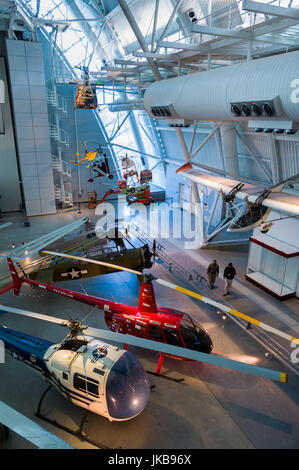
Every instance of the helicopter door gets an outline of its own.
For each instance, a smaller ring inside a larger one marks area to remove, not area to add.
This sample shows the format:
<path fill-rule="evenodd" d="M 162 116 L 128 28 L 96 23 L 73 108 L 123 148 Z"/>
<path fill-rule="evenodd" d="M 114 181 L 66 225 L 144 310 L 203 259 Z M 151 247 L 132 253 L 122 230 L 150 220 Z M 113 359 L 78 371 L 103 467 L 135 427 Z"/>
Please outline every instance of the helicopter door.
<path fill-rule="evenodd" d="M 161 327 L 161 325 L 155 324 L 151 324 L 150 322 L 149 327 L 149 335 L 150 339 L 152 339 L 156 341 L 165 342 L 163 334 Z"/>
<path fill-rule="evenodd" d="M 62 363 L 60 362 L 54 358 L 50 363 L 51 371 L 54 378 L 58 383 L 63 385 L 66 386 L 68 385 L 70 379 L 69 364 Z"/>
<path fill-rule="evenodd" d="M 184 347 L 179 333 L 177 330 L 170 328 L 164 326 L 163 330 L 164 332 L 167 344 L 169 344 L 175 346 Z"/>

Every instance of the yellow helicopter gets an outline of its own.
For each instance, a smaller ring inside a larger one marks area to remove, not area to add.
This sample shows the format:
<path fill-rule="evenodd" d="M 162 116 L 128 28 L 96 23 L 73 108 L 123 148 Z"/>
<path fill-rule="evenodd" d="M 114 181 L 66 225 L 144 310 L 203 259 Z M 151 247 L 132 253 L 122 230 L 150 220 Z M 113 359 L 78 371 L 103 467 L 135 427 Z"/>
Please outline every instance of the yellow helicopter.
<path fill-rule="evenodd" d="M 98 154 L 102 155 L 102 151 L 100 146 L 95 150 L 97 151 L 88 151 L 86 142 L 83 141 L 80 143 L 81 147 L 81 152 L 76 152 L 75 158 L 76 156 L 77 158 L 78 159 L 72 161 L 72 163 L 76 165 L 80 165 L 86 162 L 92 162 L 96 159 Z"/>

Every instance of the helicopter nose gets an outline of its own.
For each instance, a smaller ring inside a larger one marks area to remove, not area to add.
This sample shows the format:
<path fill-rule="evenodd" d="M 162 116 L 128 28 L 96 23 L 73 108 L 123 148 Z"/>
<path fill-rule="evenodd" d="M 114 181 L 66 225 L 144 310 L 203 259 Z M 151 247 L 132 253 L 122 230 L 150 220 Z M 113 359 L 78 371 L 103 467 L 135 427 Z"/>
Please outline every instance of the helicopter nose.
<path fill-rule="evenodd" d="M 213 343 L 211 338 L 208 333 L 204 330 L 202 328 L 200 336 L 200 351 L 208 354 L 211 353 L 211 352 L 213 348 Z"/>
<path fill-rule="evenodd" d="M 203 352 L 208 353 L 208 354 L 211 353 L 212 349 L 213 349 L 213 345 L 212 341 L 210 337 L 207 337 L 205 341 L 203 343 Z"/>
<path fill-rule="evenodd" d="M 106 396 L 108 411 L 111 418 L 115 420 L 128 420 L 138 415 L 145 407 L 148 401 L 150 393 L 150 384 L 146 373 L 142 365 L 135 356 L 128 352 L 124 352 L 123 354 L 113 366 L 108 376 L 106 384 Z"/>

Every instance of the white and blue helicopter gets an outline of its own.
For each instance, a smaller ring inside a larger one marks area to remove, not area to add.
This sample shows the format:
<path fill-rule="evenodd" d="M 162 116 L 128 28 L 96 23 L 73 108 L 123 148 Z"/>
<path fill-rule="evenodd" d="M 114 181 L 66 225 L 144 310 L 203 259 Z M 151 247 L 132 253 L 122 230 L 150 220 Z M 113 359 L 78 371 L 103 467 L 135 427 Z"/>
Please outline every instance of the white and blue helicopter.
<path fill-rule="evenodd" d="M 6 352 L 16 359 L 31 367 L 59 391 L 62 395 L 73 403 L 90 411 L 103 416 L 111 421 L 124 421 L 136 417 L 146 407 L 150 394 L 150 385 L 146 371 L 140 361 L 126 349 L 130 345 L 140 347 L 164 354 L 215 365 L 231 369 L 285 383 L 287 382 L 287 373 L 265 368 L 202 352 L 134 336 L 108 331 L 86 326 L 76 319 L 65 320 L 55 317 L 7 306 L 0 304 L 0 313 L 18 314 L 28 317 L 55 323 L 69 328 L 69 334 L 59 343 L 55 343 L 0 325 L 0 339 L 4 344 Z M 13 282 L 0 291 L 0 295 L 12 289 L 17 296 L 22 283 L 12 262 L 8 258 Z M 124 344 L 124 349 L 106 342 L 108 341 Z"/>
<path fill-rule="evenodd" d="M 66 338 L 58 344 L 1 326 L 0 331 L 0 338 L 4 343 L 6 352 L 16 359 L 21 361 L 43 376 L 45 380 L 55 387 L 66 398 L 75 404 L 107 418 L 111 421 L 119 421 L 131 419 L 136 416 L 143 410 L 149 399 L 150 387 L 147 375 L 142 365 L 134 355 L 118 347 L 96 339 L 88 335 L 83 335 L 83 331 L 87 328 L 78 321 L 72 319 L 66 322 L 62 320 L 8 307 L 1 307 L 0 311 L 16 313 L 57 323 L 68 327 L 70 331 Z"/>

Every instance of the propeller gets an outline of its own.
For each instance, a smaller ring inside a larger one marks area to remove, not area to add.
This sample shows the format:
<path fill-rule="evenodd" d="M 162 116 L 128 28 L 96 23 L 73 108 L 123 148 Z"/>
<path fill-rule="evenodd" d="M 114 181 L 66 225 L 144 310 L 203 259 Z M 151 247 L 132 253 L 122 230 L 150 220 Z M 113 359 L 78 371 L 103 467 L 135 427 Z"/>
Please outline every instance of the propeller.
<path fill-rule="evenodd" d="M 254 375 L 266 378 L 287 384 L 287 373 L 248 364 L 212 354 L 208 354 L 199 352 L 185 348 L 145 339 L 129 335 L 112 332 L 91 327 L 84 327 L 84 335 L 114 342 L 122 343 L 155 351 L 166 354 L 180 357 L 205 363 L 227 368 L 245 373 Z M 69 322 L 66 320 L 12 307 L 1 305 L 0 312 L 6 313 L 9 312 L 41 320 L 52 322 L 64 326 L 68 326 Z M 83 327 L 80 328 L 82 332 Z"/>
<path fill-rule="evenodd" d="M 258 326 L 263 329 L 295 344 L 299 344 L 299 339 L 296 338 L 267 324 L 240 312 L 230 307 L 215 301 L 198 293 L 156 277 L 153 279 L 158 283 L 169 288 L 183 293 L 189 296 L 220 309 L 221 310 L 229 314 L 242 319 L 248 323 Z M 136 271 L 131 269 L 116 265 L 100 261 L 87 258 L 84 258 L 66 254 L 48 251 L 43 251 L 43 253 L 79 260 L 91 263 L 103 265 L 132 273 L 143 277 L 143 272 Z"/>

